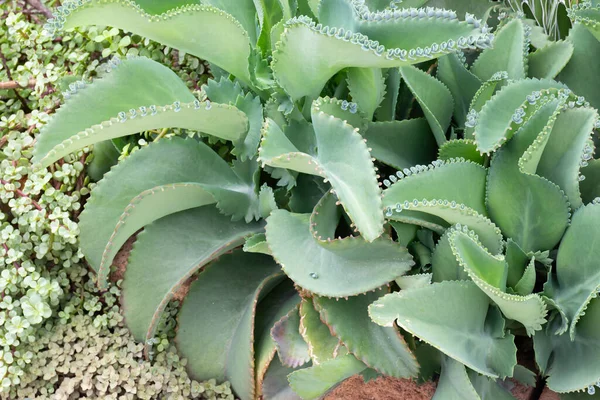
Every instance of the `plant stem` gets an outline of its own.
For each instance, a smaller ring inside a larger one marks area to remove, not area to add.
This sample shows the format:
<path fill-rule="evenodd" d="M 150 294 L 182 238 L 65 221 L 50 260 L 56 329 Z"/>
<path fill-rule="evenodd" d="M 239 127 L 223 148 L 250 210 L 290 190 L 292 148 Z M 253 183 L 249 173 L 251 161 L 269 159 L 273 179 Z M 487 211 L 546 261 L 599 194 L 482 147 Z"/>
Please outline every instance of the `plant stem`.
<path fill-rule="evenodd" d="M 36 79 L 29 79 L 29 80 L 26 86 L 21 86 L 18 82 L 13 80 L 4 82 L 0 82 L 0 90 L 7 90 L 18 89 L 27 87 L 30 88 L 34 87 L 36 83 Z"/>
<path fill-rule="evenodd" d="M 32 203 L 35 208 L 41 211 L 43 209 L 40 205 L 39 203 L 38 203 L 29 196 L 23 192 L 19 189 L 15 189 L 14 191 L 19 197 L 26 198 L 30 199 Z M 0 179 L 0 183 L 3 185 L 7 185 L 10 183 L 2 179 Z"/>
<path fill-rule="evenodd" d="M 168 130 L 168 128 L 164 128 L 154 140 L 153 142 L 155 142 L 164 137 Z"/>
<path fill-rule="evenodd" d="M 29 5 L 37 10 L 46 17 L 48 18 L 52 18 L 53 16 L 52 11 L 47 7 L 39 0 L 26 0 L 26 1 Z"/>

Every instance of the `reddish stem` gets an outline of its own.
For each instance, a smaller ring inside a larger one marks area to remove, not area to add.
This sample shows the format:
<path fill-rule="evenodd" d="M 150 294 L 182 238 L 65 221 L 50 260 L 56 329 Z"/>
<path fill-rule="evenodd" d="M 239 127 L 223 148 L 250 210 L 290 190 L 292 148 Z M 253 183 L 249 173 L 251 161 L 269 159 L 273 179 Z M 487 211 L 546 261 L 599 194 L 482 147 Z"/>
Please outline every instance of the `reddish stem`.
<path fill-rule="evenodd" d="M 35 208 L 41 211 L 43 208 L 34 200 L 29 196 L 23 192 L 19 189 L 15 189 L 14 192 L 20 197 L 25 198 L 29 198 Z M 0 179 L 0 183 L 4 185 L 8 185 L 10 183 L 2 179 Z"/>

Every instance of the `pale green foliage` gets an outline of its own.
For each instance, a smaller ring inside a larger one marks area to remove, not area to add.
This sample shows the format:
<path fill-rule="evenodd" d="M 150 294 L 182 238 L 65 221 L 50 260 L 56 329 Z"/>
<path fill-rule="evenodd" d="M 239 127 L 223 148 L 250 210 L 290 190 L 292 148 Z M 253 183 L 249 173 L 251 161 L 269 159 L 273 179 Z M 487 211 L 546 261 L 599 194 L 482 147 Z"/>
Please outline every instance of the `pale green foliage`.
<path fill-rule="evenodd" d="M 65 2 L 45 28 L 51 35 L 82 25 L 107 23 L 185 50 L 212 63 L 215 76 L 195 97 L 169 69 L 140 56 L 109 63 L 111 72 L 72 93 L 37 141 L 35 159 L 45 165 L 103 139 L 134 135 L 148 127 L 165 129 L 107 173 L 93 190 L 81 218 L 81 246 L 103 289 L 107 286 L 110 265 L 122 244 L 142 227 L 125 273 L 123 305 L 128 326 L 150 354 L 157 321 L 174 293 L 186 293 L 178 317 L 177 341 L 193 378 L 228 380 L 240 399 L 318 398 L 356 372 L 370 380 L 380 374 L 426 379 L 441 372 L 438 398 L 510 398 L 500 380 L 532 376 L 517 364 L 517 335 L 535 344 L 540 376 L 548 376 L 549 387 L 565 393 L 593 387 L 600 375 L 597 363 L 576 363 L 598 355 L 597 268 L 599 206 L 592 196 L 598 177 L 594 155 L 599 113 L 572 85 L 594 94 L 594 64 L 589 68 L 580 56 L 596 46 L 595 8 L 589 4 L 570 11 L 576 25 L 566 41 L 553 42 L 534 21 L 497 4 L 447 0 L 416 2 L 424 8 L 404 8 L 396 2 L 353 0 L 322 0 L 315 2 L 220 1 L 159 3 L 148 0 L 78 0 Z M 218 154 L 206 145 L 206 132 L 231 142 L 232 153 Z M 473 15 L 429 6 L 440 4 L 478 13 Z M 213 25 L 202 41 L 195 40 L 204 24 Z M 587 67 L 585 83 L 572 72 Z M 162 138 L 173 127 L 190 129 Z M 498 22 L 489 16 L 499 10 Z"/>
<path fill-rule="evenodd" d="M 140 349 L 124 327 L 117 302 L 119 291 L 115 286 L 103 294 L 98 294 L 83 263 L 79 247 L 79 228 L 77 223 L 82 197 L 89 194 L 90 185 L 84 169 L 92 158 L 87 148 L 46 169 L 34 169 L 30 162 L 34 142 L 41 127 L 46 123 L 61 97 L 60 89 L 67 88 L 72 76 L 91 77 L 97 73 L 98 60 L 91 60 L 96 53 L 140 53 L 169 64 L 177 63 L 176 71 L 193 87 L 202 78 L 203 64 L 191 56 L 172 59 L 167 48 L 137 37 L 135 47 L 126 44 L 132 39 L 115 30 L 90 29 L 74 31 L 59 44 L 40 34 L 37 24 L 26 21 L 25 16 L 2 9 L 8 17 L 0 23 L 0 45 L 12 78 L 21 83 L 35 78 L 35 87 L 17 89 L 25 104 L 20 101 L 13 90 L 0 92 L 0 244 L 0 374 L 1 398 L 46 397 L 55 392 L 60 399 L 87 396 L 102 398 L 124 392 L 126 387 L 138 391 L 139 398 L 163 398 L 167 392 L 174 398 L 233 399 L 228 385 L 203 384 L 189 379 L 185 370 L 185 362 L 177 357 L 170 342 L 173 336 L 172 307 L 168 308 L 153 341 L 156 363 L 144 361 Z M 130 369 L 116 386 L 101 383 L 122 366 L 125 361 Z M 0 81 L 10 81 L 5 67 L 0 65 Z M 119 46 L 109 51 L 105 46 L 120 41 Z M 97 357 L 98 351 L 109 354 L 104 361 Z M 81 379 L 63 379 L 76 372 Z"/>

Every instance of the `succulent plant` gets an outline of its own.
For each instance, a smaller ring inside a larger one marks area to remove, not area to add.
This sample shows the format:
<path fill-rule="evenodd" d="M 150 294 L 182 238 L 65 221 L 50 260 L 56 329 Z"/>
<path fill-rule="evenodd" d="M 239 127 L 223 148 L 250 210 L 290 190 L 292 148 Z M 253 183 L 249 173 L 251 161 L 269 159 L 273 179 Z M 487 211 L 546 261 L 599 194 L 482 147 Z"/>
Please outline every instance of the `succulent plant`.
<path fill-rule="evenodd" d="M 595 265 L 600 209 L 594 155 L 594 131 L 598 127 L 597 92 L 590 76 L 598 65 L 582 66 L 581 56 L 598 46 L 586 6 L 570 10 L 575 23 L 565 41 L 532 40 L 532 24 L 521 15 L 504 14 L 494 32 L 486 23 L 495 4 L 478 2 L 460 22 L 455 11 L 432 7 L 408 8 L 396 1 L 355 0 L 243 1 L 168 2 L 116 0 L 65 1 L 47 27 L 49 33 L 93 23 L 125 29 L 209 61 L 214 76 L 196 97 L 170 69 L 141 56 L 112 61 L 104 78 L 78 84 L 36 141 L 34 159 L 43 167 L 78 149 L 142 131 L 164 129 L 152 141 L 114 166 L 93 190 L 80 219 L 82 251 L 97 274 L 99 288 L 106 288 L 112 260 L 123 243 L 140 229 L 124 276 L 122 302 L 125 322 L 150 357 L 159 319 L 175 293 L 187 293 L 178 316 L 177 343 L 193 379 L 229 380 L 239 398 L 317 398 L 351 375 L 430 378 L 436 371 L 441 373 L 436 399 L 510 398 L 503 381 L 511 377 L 530 383 L 536 374 L 517 364 L 515 336 L 533 337 L 538 365 L 550 388 L 565 394 L 585 389 L 592 393 L 600 375 L 596 345 L 599 278 Z M 209 139 L 231 141 L 232 154 L 219 155 L 203 142 Z M 463 8 L 466 2 L 443 2 Z"/>

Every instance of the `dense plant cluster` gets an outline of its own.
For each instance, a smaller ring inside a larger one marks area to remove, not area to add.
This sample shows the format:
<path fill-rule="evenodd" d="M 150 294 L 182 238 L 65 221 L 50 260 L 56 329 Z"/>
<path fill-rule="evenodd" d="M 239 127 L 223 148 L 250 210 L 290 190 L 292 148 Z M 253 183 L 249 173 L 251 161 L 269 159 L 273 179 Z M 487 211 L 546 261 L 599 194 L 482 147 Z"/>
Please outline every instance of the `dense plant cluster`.
<path fill-rule="evenodd" d="M 455 0 L 412 0 L 360 0 L 236 1 L 67 0 L 44 28 L 57 41 L 82 26 L 100 25 L 99 41 L 117 53 L 94 79 L 71 81 L 63 103 L 26 150 L 34 164 L 27 174 L 41 174 L 62 182 L 58 191 L 80 198 L 87 182 L 78 178 L 89 160 L 85 150 L 95 146 L 88 172 L 101 180 L 91 188 L 77 226 L 82 254 L 93 270 L 98 288 L 109 289 L 111 266 L 121 246 L 139 230 L 120 288 L 123 322 L 140 345 L 134 352 L 163 361 L 176 314 L 176 341 L 193 379 L 227 381 L 242 400 L 281 398 L 318 399 L 352 374 L 369 379 L 382 375 L 426 380 L 439 375 L 436 399 L 510 399 L 505 380 L 511 378 L 559 392 L 564 399 L 575 399 L 582 390 L 598 398 L 600 319 L 598 259 L 600 255 L 600 164 L 595 157 L 600 101 L 596 80 L 600 67 L 588 58 L 600 50 L 600 6 L 595 2 L 555 4 L 542 0 L 509 3 Z M 144 37 L 208 60 L 214 77 L 200 87 L 162 63 L 125 49 Z M 107 368 L 91 383 L 84 373 L 75 373 L 60 390 L 105 393 L 118 372 Z M 47 201 L 14 176 L 7 186 L 22 203 L 12 205 L 31 213 Z M 109 292 L 91 311 L 114 316 L 95 321 L 119 335 L 116 299 Z M 534 346 L 536 370 L 517 364 L 518 344 Z M 36 309 L 26 292 L 18 310 L 24 316 L 47 315 L 51 307 Z M 80 210 L 53 211 L 54 228 L 68 232 L 60 223 Z M 112 39 L 118 32 L 104 25 L 132 31 L 131 39 Z M 116 391 L 140 390 L 129 380 Z M 185 378 L 184 393 L 199 394 Z M 66 316 L 80 305 L 64 306 Z M 171 301 L 184 297 L 180 308 Z"/>
<path fill-rule="evenodd" d="M 85 171 L 94 165 L 88 147 L 45 169 L 34 170 L 31 163 L 32 149 L 41 128 L 62 100 L 62 91 L 70 89 L 68 85 L 79 78 L 88 79 L 102 72 L 101 59 L 111 54 L 141 53 L 173 67 L 192 89 L 203 80 L 203 66 L 196 57 L 179 57 L 163 46 L 112 30 L 92 28 L 75 30 L 58 41 L 41 34 L 40 15 L 31 20 L 27 13 L 16 12 L 12 1 L 0 8 L 3 16 L 0 25 L 0 82 L 5 85 L 0 92 L 0 231 L 2 247 L 0 251 L 0 349 L 0 366 L 1 398 L 112 398 L 129 393 L 128 398 L 233 398 L 227 384 L 201 383 L 191 380 L 185 371 L 185 360 L 179 359 L 170 343 L 173 333 L 172 316 L 164 319 L 155 350 L 157 354 L 153 362 L 143 360 L 140 347 L 124 328 L 118 302 L 119 291 L 116 286 L 100 294 L 91 280 L 79 248 L 79 228 L 77 222 L 82 202 L 92 185 Z"/>

